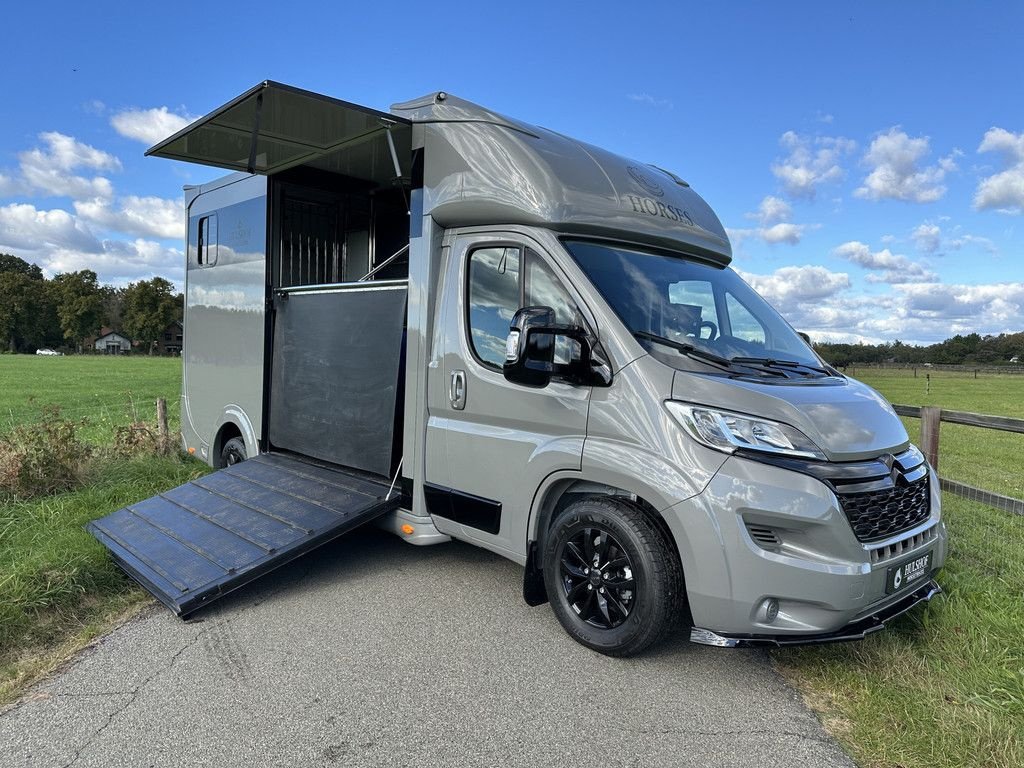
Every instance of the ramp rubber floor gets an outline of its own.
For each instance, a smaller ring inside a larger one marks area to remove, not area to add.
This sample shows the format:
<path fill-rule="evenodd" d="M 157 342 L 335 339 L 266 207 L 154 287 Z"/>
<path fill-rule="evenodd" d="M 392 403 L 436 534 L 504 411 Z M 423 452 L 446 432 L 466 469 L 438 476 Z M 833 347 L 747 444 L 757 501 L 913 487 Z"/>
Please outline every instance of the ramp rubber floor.
<path fill-rule="evenodd" d="M 262 454 L 257 457 L 220 470 L 89 523 L 86 528 L 107 547 L 123 569 L 175 613 L 182 617 L 325 543 L 398 507 L 399 492 L 388 495 L 388 484 L 359 475 L 306 462 L 283 454 Z"/>

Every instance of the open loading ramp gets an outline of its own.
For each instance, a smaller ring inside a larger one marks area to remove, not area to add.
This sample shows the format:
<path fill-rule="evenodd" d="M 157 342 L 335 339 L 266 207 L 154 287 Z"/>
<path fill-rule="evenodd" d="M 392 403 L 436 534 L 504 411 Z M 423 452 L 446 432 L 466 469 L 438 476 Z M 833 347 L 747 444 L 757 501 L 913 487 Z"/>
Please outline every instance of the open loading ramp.
<path fill-rule="evenodd" d="M 365 476 L 309 463 L 283 454 L 262 454 L 122 509 L 87 525 L 87 529 L 109 549 L 120 566 L 176 614 L 184 616 L 237 588 L 339 536 L 398 507 L 399 493 L 390 491 L 386 483 Z"/>

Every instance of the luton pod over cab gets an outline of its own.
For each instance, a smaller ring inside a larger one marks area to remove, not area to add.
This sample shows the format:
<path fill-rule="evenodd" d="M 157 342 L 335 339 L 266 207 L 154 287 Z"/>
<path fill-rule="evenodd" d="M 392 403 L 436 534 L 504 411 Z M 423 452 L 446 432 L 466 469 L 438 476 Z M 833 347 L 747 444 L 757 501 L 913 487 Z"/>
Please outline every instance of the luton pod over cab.
<path fill-rule="evenodd" d="M 219 471 L 89 524 L 123 568 L 180 616 L 370 520 L 417 546 L 462 539 L 522 564 L 524 597 L 532 606 L 547 602 L 573 639 L 604 654 L 631 655 L 675 631 L 710 645 L 797 644 L 860 638 L 940 591 L 934 578 L 948 549 L 937 479 L 889 404 L 874 390 L 834 370 L 732 269 L 728 235 L 710 206 L 679 176 L 439 92 L 380 111 L 265 81 L 149 150 L 147 154 L 225 168 L 234 174 L 184 191 L 188 219 L 182 426 L 184 448 Z"/>

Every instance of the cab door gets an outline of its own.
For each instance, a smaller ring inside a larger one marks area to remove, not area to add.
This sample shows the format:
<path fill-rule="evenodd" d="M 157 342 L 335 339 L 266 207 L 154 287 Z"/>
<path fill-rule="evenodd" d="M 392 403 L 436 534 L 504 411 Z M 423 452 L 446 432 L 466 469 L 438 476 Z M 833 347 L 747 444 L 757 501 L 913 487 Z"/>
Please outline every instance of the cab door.
<path fill-rule="evenodd" d="M 443 420 L 447 471 L 444 483 L 426 482 L 425 493 L 429 510 L 439 530 L 477 543 L 522 562 L 526 551 L 526 526 L 535 491 L 546 476 L 559 470 L 580 470 L 591 388 L 554 381 L 542 389 L 507 382 L 502 373 L 506 340 L 513 315 L 522 306 L 551 306 L 556 312 L 556 322 L 589 325 L 584 306 L 553 259 L 532 238 L 516 233 L 473 234 L 456 236 L 448 263 L 442 343 L 445 392 L 432 415 Z"/>

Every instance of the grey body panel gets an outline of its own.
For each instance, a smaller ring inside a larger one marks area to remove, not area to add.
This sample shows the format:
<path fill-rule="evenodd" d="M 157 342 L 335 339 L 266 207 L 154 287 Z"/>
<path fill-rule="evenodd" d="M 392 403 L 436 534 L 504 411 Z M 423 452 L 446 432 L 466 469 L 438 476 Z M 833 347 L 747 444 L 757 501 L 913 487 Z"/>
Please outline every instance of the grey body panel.
<path fill-rule="evenodd" d="M 737 457 L 730 457 L 703 492 L 663 511 L 684 559 L 689 600 L 695 625 L 728 634 L 814 635 L 832 633 L 906 596 L 906 592 L 886 595 L 885 580 L 889 566 L 931 550 L 933 571 L 944 564 L 947 548 L 945 527 L 941 520 L 938 483 L 931 482 L 931 514 L 925 522 L 890 539 L 867 544 L 858 541 L 840 508 L 835 494 L 821 482 L 808 476 Z M 763 549 L 752 537 L 745 524 L 751 521 L 781 530 L 783 546 Z M 756 609 L 769 597 L 780 601 L 779 619 L 768 624 Z M 879 557 L 892 544 L 898 544 L 899 556 Z M 915 542 L 905 549 L 903 542 Z"/>
<path fill-rule="evenodd" d="M 405 281 L 394 285 L 366 283 L 284 293 L 276 300 L 270 409 L 269 439 L 271 446 L 379 475 L 390 476 L 406 303 Z"/>
<path fill-rule="evenodd" d="M 218 183 L 185 189 L 189 215 L 186 266 L 184 329 L 185 340 L 182 400 L 182 429 L 186 447 L 194 448 L 203 460 L 215 462 L 212 451 L 219 428 L 231 421 L 243 435 L 249 455 L 256 455 L 262 428 L 266 274 L 267 181 L 264 177 L 236 174 Z M 196 250 L 198 221 L 207 215 L 216 215 L 218 236 L 215 264 L 199 265 Z"/>
<path fill-rule="evenodd" d="M 539 226 L 578 233 L 621 237 L 688 252 L 725 265 L 731 258 L 731 247 L 721 222 L 704 200 L 689 187 L 666 172 L 636 160 L 632 160 L 536 126 L 505 117 L 457 97 L 434 95 L 391 107 L 393 112 L 425 126 L 425 211 L 444 227 L 505 223 Z"/>
<path fill-rule="evenodd" d="M 540 241 L 521 230 L 501 229 L 484 232 L 455 230 L 445 265 L 445 280 L 439 300 L 444 307 L 437 340 L 440 350 L 440 392 L 431 401 L 431 420 L 427 435 L 427 480 L 478 497 L 502 503 L 500 529 L 493 533 L 438 517 L 436 524 L 440 531 L 473 541 L 521 562 L 525 561 L 525 541 L 533 490 L 552 472 L 579 470 L 586 433 L 590 388 L 554 382 L 541 389 L 520 386 L 507 381 L 500 371 L 483 365 L 471 351 L 466 326 L 467 256 L 472 250 L 497 245 L 520 245 L 533 249 L 560 277 L 564 286 L 569 284 Z M 465 375 L 465 400 L 463 408 L 455 408 L 444 385 L 457 370 Z"/>

